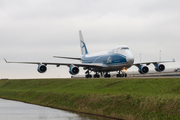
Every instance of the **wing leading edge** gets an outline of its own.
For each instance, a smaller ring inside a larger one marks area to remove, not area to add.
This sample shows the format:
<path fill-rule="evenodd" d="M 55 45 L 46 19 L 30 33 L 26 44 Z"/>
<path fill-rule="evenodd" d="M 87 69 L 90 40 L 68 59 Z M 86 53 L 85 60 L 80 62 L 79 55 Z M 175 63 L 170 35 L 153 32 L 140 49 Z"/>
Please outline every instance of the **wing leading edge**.
<path fill-rule="evenodd" d="M 93 67 L 91 68 L 99 67 L 103 67 L 103 64 L 93 64 L 95 63 L 91 64 L 79 63 L 58 63 L 44 62 L 19 62 L 7 61 L 4 57 L 5 62 L 8 63 L 13 63 L 28 64 L 34 64 L 41 65 L 39 64 L 50 65 L 56 65 L 58 67 L 61 65 L 71 66 L 72 65 L 79 67 Z"/>
<path fill-rule="evenodd" d="M 138 67 L 139 67 L 144 64 L 148 65 L 152 64 L 156 66 L 157 64 L 161 63 L 174 62 L 175 62 L 175 59 L 171 60 L 173 61 L 164 61 L 152 62 L 148 62 L 136 63 L 132 64 L 134 65 Z"/>

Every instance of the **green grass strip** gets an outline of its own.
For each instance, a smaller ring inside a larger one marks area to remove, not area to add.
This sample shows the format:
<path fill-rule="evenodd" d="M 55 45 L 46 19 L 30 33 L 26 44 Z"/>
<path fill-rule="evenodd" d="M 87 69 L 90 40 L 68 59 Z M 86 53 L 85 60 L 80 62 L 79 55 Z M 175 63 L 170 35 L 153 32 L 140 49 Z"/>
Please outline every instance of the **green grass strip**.
<path fill-rule="evenodd" d="M 180 119 L 180 78 L 128 78 L 124 79 L 49 79 L 27 80 L 0 80 L 0 97 L 4 98 L 17 100 L 40 105 L 69 110 L 87 113 L 96 114 L 112 117 L 123 119 L 140 120 L 145 120 L 143 119 L 152 120 L 165 120 L 163 119 L 173 120 Z"/>

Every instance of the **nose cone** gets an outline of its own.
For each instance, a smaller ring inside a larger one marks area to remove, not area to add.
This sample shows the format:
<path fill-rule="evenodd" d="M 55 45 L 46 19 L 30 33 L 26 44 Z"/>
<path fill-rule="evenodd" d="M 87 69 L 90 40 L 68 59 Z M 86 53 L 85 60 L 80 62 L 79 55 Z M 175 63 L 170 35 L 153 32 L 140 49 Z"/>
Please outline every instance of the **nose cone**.
<path fill-rule="evenodd" d="M 132 53 L 130 51 L 127 55 L 127 61 L 129 65 L 132 65 L 134 62 L 134 57 Z"/>

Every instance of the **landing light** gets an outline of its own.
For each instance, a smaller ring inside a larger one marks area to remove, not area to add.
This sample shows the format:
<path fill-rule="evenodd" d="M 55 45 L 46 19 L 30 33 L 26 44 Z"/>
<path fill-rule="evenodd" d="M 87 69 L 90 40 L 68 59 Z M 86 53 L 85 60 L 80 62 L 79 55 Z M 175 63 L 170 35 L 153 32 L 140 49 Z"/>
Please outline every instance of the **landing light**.
<path fill-rule="evenodd" d="M 126 73 L 127 69 L 125 68 L 123 68 L 122 72 L 125 73 Z"/>

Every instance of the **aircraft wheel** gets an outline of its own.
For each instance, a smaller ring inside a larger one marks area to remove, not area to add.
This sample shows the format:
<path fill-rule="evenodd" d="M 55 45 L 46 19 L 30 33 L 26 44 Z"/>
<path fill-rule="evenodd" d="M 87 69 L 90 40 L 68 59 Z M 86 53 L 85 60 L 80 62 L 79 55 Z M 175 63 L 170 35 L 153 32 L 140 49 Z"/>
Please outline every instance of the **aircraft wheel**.
<path fill-rule="evenodd" d="M 97 74 L 94 74 L 94 78 L 97 78 Z"/>
<path fill-rule="evenodd" d="M 87 78 L 92 78 L 92 75 L 90 74 L 85 76 Z"/>
<path fill-rule="evenodd" d="M 96 74 L 95 73 L 94 78 L 96 78 Z"/>
<path fill-rule="evenodd" d="M 108 75 L 109 79 L 111 76 L 109 73 Z"/>
<path fill-rule="evenodd" d="M 87 78 L 90 76 L 86 75 L 84 76 Z"/>
<path fill-rule="evenodd" d="M 100 78 L 100 76 L 101 75 L 97 74 L 97 78 Z"/>
<path fill-rule="evenodd" d="M 123 76 L 127 77 L 127 73 Z"/>
<path fill-rule="evenodd" d="M 105 78 L 108 76 L 105 74 L 104 77 Z"/>
<path fill-rule="evenodd" d="M 105 74 L 104 77 L 106 78 L 110 78 L 112 76 L 109 74 Z"/>
<path fill-rule="evenodd" d="M 94 78 L 99 78 L 101 76 L 98 74 L 94 74 Z"/>
<path fill-rule="evenodd" d="M 124 77 L 124 74 L 121 74 L 121 77 Z"/>
<path fill-rule="evenodd" d="M 119 74 L 117 74 L 116 77 L 121 77 L 121 75 Z"/>

